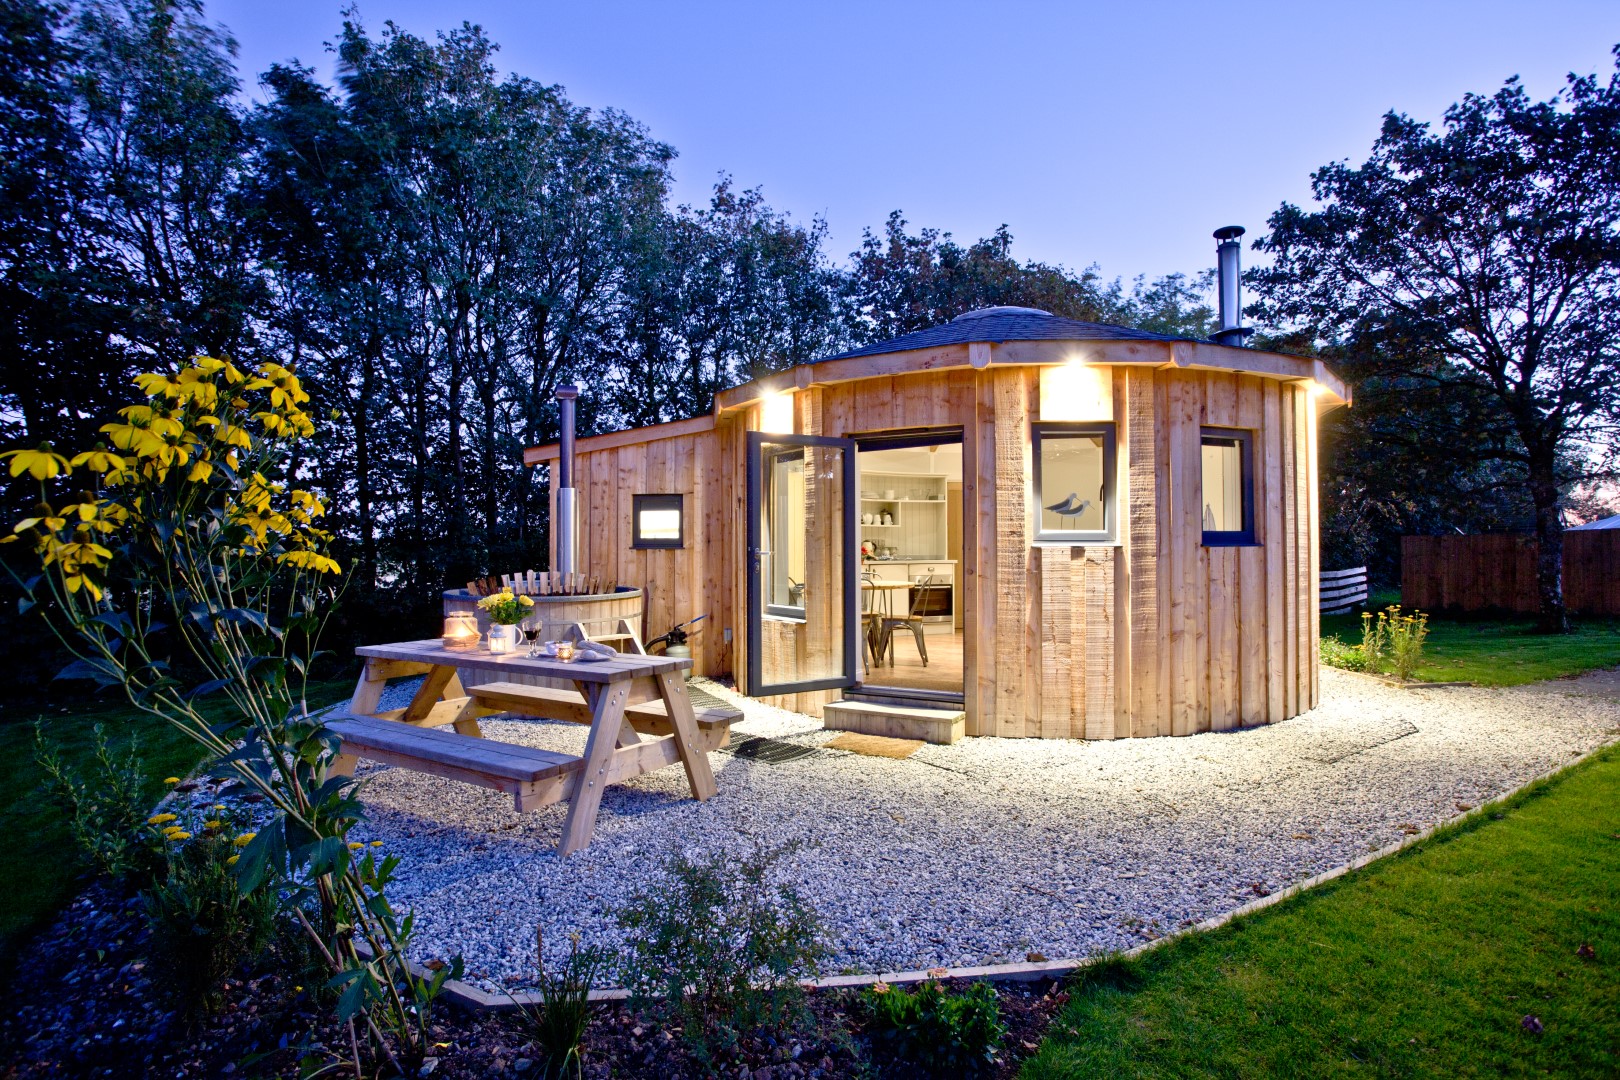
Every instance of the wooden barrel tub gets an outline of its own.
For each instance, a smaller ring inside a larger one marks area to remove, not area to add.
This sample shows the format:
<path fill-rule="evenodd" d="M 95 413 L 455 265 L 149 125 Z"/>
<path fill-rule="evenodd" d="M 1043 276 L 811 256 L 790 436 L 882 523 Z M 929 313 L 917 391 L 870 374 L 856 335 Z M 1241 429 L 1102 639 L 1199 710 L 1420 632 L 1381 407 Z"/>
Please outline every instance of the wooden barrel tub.
<path fill-rule="evenodd" d="M 607 643 L 622 649 L 625 643 L 611 637 L 619 632 L 621 621 L 626 623 L 639 641 L 643 635 L 644 594 L 641 588 L 618 586 L 611 592 L 594 594 L 554 596 L 534 595 L 532 599 L 542 622 L 542 640 L 557 640 L 571 631 L 593 639 L 608 639 Z M 461 675 L 464 686 L 500 681 L 573 689 L 573 685 L 529 676 L 517 676 L 499 669 L 462 668 Z M 487 633 L 490 625 L 486 615 L 477 605 L 479 596 L 467 589 L 454 589 L 443 592 L 443 611 L 446 616 L 456 612 L 471 612 L 477 617 L 480 633 Z"/>

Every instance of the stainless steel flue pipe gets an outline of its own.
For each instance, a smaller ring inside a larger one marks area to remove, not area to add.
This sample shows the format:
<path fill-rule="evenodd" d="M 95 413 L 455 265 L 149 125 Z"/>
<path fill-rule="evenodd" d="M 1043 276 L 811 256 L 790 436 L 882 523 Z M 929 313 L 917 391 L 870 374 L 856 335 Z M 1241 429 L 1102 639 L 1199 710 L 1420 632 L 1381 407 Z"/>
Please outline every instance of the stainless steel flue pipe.
<path fill-rule="evenodd" d="M 576 385 L 564 384 L 557 387 L 554 395 L 559 404 L 560 420 L 559 454 L 553 482 L 556 488 L 556 518 L 553 524 L 555 559 L 554 570 L 565 575 L 576 572 L 578 551 L 577 494 L 574 484 L 575 454 L 576 401 L 580 390 Z"/>

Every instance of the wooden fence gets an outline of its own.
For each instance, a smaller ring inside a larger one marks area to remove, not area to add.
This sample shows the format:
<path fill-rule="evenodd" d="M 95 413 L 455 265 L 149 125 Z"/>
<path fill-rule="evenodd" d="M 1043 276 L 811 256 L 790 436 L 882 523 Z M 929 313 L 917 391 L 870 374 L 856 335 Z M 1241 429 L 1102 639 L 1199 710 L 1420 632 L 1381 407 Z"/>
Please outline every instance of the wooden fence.
<path fill-rule="evenodd" d="M 1363 566 L 1350 569 L 1333 571 L 1321 571 L 1319 575 L 1319 613 L 1325 615 L 1345 613 L 1365 604 L 1368 598 L 1367 568 Z"/>
<path fill-rule="evenodd" d="M 1402 604 L 1428 611 L 1453 610 L 1467 612 L 1498 610 L 1531 615 L 1539 610 L 1536 583 L 1537 542 L 1530 536 L 1506 535 L 1407 536 L 1402 539 Z M 1620 530 L 1591 530 L 1564 534 L 1563 585 L 1566 607 L 1576 614 L 1620 616 Z"/>

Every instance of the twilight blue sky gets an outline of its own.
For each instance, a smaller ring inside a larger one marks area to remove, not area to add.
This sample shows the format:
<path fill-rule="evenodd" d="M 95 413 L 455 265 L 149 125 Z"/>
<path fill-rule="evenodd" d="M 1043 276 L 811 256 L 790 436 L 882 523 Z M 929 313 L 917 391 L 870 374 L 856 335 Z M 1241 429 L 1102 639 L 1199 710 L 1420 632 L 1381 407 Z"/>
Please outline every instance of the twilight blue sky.
<path fill-rule="evenodd" d="M 838 259 L 894 209 L 969 242 L 1007 222 L 1015 237 L 1014 254 L 1081 267 L 1096 261 L 1108 277 L 1198 270 L 1213 263 L 1213 228 L 1237 222 L 1256 234 L 1278 202 L 1308 200 L 1310 170 L 1332 159 L 1362 160 L 1389 108 L 1431 120 L 1466 91 L 1490 92 L 1515 73 L 1539 99 L 1556 91 L 1568 71 L 1609 73 L 1620 34 L 1620 4 L 1610 0 L 1308 3 L 1211 2 L 1057 3 L 648 3 L 539 0 L 360 0 L 359 17 L 375 32 L 387 19 L 423 36 L 466 20 L 481 24 L 501 46 L 501 68 L 563 86 L 576 103 L 622 108 L 676 148 L 677 199 L 700 203 L 722 169 L 796 217 L 825 216 Z M 271 62 L 296 56 L 329 78 L 333 65 L 323 46 L 340 28 L 342 0 L 209 0 L 207 13 L 237 36 L 247 89 Z"/>

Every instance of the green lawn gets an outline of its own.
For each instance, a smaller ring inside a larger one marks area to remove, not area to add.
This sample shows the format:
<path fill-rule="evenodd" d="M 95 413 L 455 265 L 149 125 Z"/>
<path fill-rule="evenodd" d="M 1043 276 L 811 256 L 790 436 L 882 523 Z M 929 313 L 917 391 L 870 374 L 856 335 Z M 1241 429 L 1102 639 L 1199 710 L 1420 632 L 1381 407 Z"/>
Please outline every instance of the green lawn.
<path fill-rule="evenodd" d="M 1074 997 L 1022 1073 L 1027 1080 L 1076 1077 L 1424 1076 L 1443 1077 L 1531 1076 L 1608 1077 L 1620 1075 L 1620 750 L 1611 748 L 1596 759 L 1395 857 L 1216 931 L 1186 938 L 1094 976 Z M 1541 1034 L 1524 1030 L 1525 1016 L 1539 1019 Z M 1583 944 L 1592 946 L 1593 958 L 1577 955 Z"/>
<path fill-rule="evenodd" d="M 188 773 L 202 758 L 195 745 L 168 725 L 141 714 L 113 695 L 90 696 L 84 683 L 60 683 L 60 700 L 48 706 L 10 710 L 0 715 L 0 863 L 7 868 L 6 903 L 0 906 L 0 964 L 8 964 L 20 943 L 74 893 L 84 869 L 57 807 L 40 793 L 43 774 L 35 762 L 33 723 L 42 720 L 48 738 L 61 746 L 64 762 L 80 770 L 93 752 L 93 728 L 98 721 L 105 726 L 111 746 L 120 751 L 127 747 L 132 733 L 137 733 L 151 798 L 155 804 L 165 789 L 163 777 Z M 326 705 L 345 698 L 352 685 L 347 679 L 311 685 L 310 704 Z"/>
<path fill-rule="evenodd" d="M 1512 621 L 1448 620 L 1431 618 L 1424 659 L 1415 676 L 1420 681 L 1467 681 L 1489 686 L 1511 686 L 1620 665 L 1620 619 L 1591 619 L 1578 622 L 1576 632 L 1565 635 L 1537 634 L 1533 620 Z M 1345 644 L 1356 645 L 1361 641 L 1361 622 L 1358 614 L 1321 617 L 1322 636 L 1337 635 Z M 1398 602 L 1398 594 L 1381 594 L 1374 597 L 1375 611 L 1384 604 Z"/>

